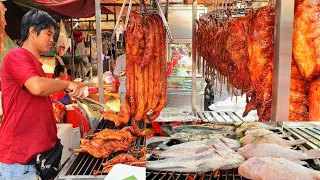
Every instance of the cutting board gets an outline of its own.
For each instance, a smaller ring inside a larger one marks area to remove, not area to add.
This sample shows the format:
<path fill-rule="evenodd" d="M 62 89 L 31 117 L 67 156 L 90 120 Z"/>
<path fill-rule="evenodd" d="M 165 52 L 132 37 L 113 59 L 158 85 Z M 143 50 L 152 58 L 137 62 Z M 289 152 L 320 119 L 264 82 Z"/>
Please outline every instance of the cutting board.
<path fill-rule="evenodd" d="M 121 164 L 115 164 L 104 180 L 122 180 L 131 176 L 136 176 L 134 177 L 138 180 L 145 180 L 146 178 L 146 168 L 144 167 L 138 167 Z"/>

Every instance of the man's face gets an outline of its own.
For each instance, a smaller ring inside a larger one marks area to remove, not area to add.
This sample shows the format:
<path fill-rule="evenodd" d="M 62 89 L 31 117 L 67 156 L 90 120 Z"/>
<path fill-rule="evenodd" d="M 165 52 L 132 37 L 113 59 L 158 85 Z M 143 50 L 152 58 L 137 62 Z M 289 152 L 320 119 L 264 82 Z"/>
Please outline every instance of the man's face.
<path fill-rule="evenodd" d="M 52 27 L 48 29 L 44 29 L 39 32 L 38 36 L 34 30 L 30 30 L 30 33 L 33 45 L 34 45 L 41 54 L 49 52 L 54 42 L 53 40 L 54 32 L 55 32 L 53 27 Z"/>

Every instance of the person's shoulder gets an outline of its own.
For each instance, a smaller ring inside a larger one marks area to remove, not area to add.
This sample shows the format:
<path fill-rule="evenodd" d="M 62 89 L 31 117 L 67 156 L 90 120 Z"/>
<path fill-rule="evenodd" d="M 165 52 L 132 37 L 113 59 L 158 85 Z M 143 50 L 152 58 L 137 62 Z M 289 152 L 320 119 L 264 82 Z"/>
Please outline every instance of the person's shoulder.
<path fill-rule="evenodd" d="M 26 50 L 22 48 L 15 48 L 11 50 L 6 54 L 5 58 L 16 59 L 21 59 L 19 60 L 26 58 L 32 57 L 33 55 L 29 52 Z"/>
<path fill-rule="evenodd" d="M 26 50 L 22 48 L 15 48 L 11 50 L 5 55 L 5 56 L 3 60 L 4 65 L 5 64 L 7 63 L 11 64 L 14 64 L 18 62 L 27 61 L 27 59 L 32 58 L 32 54 Z"/>

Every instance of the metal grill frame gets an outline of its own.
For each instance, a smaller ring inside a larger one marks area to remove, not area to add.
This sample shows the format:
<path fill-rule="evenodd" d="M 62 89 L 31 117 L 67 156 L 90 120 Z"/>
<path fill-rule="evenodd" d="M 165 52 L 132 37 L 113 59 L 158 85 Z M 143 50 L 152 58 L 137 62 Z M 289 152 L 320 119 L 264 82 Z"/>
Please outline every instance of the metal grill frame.
<path fill-rule="evenodd" d="M 102 170 L 103 166 L 101 164 L 124 152 L 119 152 L 115 153 L 112 153 L 108 158 L 102 159 L 95 158 L 92 156 L 86 153 L 77 153 L 73 154 L 69 160 L 60 172 L 55 179 L 59 180 L 61 179 L 65 179 L 69 180 L 74 179 L 99 179 L 103 180 L 107 175 L 108 174 L 100 174 L 95 176 L 92 174 L 94 169 L 95 170 Z M 99 123 L 96 128 L 90 131 L 90 134 L 96 133 L 106 128 L 111 129 L 122 129 L 122 127 L 115 127 L 113 122 L 107 120 L 103 120 L 103 118 L 101 118 Z M 138 151 L 145 147 L 146 142 L 146 138 L 144 137 L 138 137 L 130 147 L 128 152 L 126 153 L 130 154 L 129 151 L 132 150 Z M 140 159 L 141 155 L 135 155 L 133 154 L 133 156 Z M 130 123 L 130 121 L 128 125 L 132 125 Z"/>
<path fill-rule="evenodd" d="M 189 180 L 189 177 L 193 178 L 193 180 L 241 180 L 245 180 L 247 179 L 242 177 L 238 174 L 237 169 L 231 169 L 233 170 L 220 171 L 218 175 L 214 174 L 214 172 L 200 173 L 183 173 L 177 172 L 153 171 L 147 170 L 146 175 L 146 180 Z"/>

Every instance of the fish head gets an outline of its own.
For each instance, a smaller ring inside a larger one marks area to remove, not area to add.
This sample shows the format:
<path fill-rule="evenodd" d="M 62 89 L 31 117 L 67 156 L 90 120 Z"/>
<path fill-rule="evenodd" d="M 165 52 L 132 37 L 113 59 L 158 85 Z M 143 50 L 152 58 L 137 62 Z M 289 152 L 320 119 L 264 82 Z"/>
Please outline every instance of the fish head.
<path fill-rule="evenodd" d="M 244 146 L 240 148 L 239 148 L 237 152 L 241 154 L 244 154 L 248 152 L 256 147 L 256 145 L 252 144 L 248 144 Z"/>

